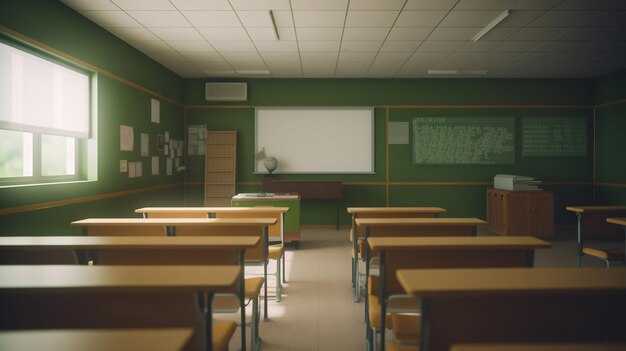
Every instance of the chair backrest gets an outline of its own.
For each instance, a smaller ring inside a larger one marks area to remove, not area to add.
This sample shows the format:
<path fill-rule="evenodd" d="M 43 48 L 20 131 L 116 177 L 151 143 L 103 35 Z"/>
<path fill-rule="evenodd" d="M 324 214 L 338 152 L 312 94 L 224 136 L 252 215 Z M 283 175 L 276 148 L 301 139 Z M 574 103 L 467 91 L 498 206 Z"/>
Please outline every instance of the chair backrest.
<path fill-rule="evenodd" d="M 252 208 L 251 210 L 232 212 L 216 212 L 216 218 L 273 218 L 277 219 L 277 223 L 273 225 L 268 226 L 268 235 L 271 240 L 281 240 L 282 236 L 283 221 L 283 217 L 281 213 L 277 212 L 255 211 Z M 263 206 L 258 206 L 258 208 L 263 208 Z"/>
<path fill-rule="evenodd" d="M 438 249 L 415 249 L 387 250 L 384 267 L 385 271 L 385 297 L 394 294 L 404 294 L 404 290 L 397 279 L 396 271 L 402 269 L 425 268 L 485 268 L 508 267 L 532 267 L 533 263 L 531 259 L 534 249 L 527 248 L 495 249 L 476 248 L 468 244 L 466 248 Z M 379 282 L 377 277 L 373 277 L 372 290 L 372 295 L 378 295 Z"/>
<path fill-rule="evenodd" d="M 216 225 L 212 224 L 200 225 L 187 225 L 181 224 L 176 226 L 175 231 L 175 236 L 253 236 L 261 238 L 258 245 L 252 248 L 246 250 L 245 259 L 249 261 L 262 261 L 265 256 L 264 253 L 266 243 L 263 237 L 263 231 L 261 226 L 257 225 L 247 225 L 243 224 L 231 225 Z"/>
<path fill-rule="evenodd" d="M 46 249 L 42 250 L 32 249 L 0 249 L 0 265 L 35 265 L 48 264 L 46 265 L 55 264 L 77 264 L 77 259 L 73 251 L 68 249 Z"/>
<path fill-rule="evenodd" d="M 150 224 L 140 225 L 108 224 L 110 225 L 85 225 L 83 231 L 89 236 L 167 236 L 167 230 L 165 226 L 153 225 Z"/>

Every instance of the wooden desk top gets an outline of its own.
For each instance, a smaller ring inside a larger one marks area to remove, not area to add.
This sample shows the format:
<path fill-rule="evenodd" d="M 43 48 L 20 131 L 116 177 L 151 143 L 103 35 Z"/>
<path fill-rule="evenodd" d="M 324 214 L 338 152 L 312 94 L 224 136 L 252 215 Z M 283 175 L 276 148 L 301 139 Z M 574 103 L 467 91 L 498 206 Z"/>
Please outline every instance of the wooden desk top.
<path fill-rule="evenodd" d="M 155 351 L 176 351 L 181 349 L 194 332 L 190 329 L 178 328 L 160 328 L 156 329 L 81 329 L 37 330 L 5 331 L 0 331 L 0 349 L 6 350 L 37 351 L 43 350 L 52 351 L 81 351 L 85 350 L 94 351 L 150 350 Z"/>
<path fill-rule="evenodd" d="M 394 213 L 444 213 L 447 211 L 445 209 L 438 207 L 348 207 L 347 212 L 351 214 L 362 214 L 379 213 L 383 214 Z"/>
<path fill-rule="evenodd" d="M 550 248 L 551 244 L 542 240 L 532 237 L 491 237 L 493 236 L 469 237 L 375 237 L 367 239 L 370 247 L 375 250 L 422 249 L 426 250 L 447 249 L 445 250 L 454 249 L 468 250 L 475 249 L 510 249 L 519 248 L 533 249 Z"/>
<path fill-rule="evenodd" d="M 0 249 L 68 249 L 72 250 L 79 249 L 101 249 L 110 248 L 121 249 L 125 248 L 144 249 L 148 248 L 169 249 L 212 249 L 251 248 L 257 246 L 261 238 L 253 236 L 215 236 L 205 237 L 183 236 L 161 237 L 143 236 L 139 237 L 97 236 L 46 236 L 40 237 L 26 236 L 18 237 L 0 237 Z"/>
<path fill-rule="evenodd" d="M 289 207 L 282 207 L 260 206 L 258 207 L 146 207 L 134 210 L 137 213 L 161 213 L 165 212 L 170 213 L 226 213 L 236 212 L 234 213 L 243 212 L 252 212 L 261 213 L 265 212 L 270 213 L 285 213 L 289 211 Z"/>
<path fill-rule="evenodd" d="M 393 225 L 397 226 L 404 225 L 432 225 L 453 226 L 455 225 L 460 226 L 471 225 L 478 226 L 487 224 L 484 220 L 473 218 L 357 218 L 355 221 L 357 225 L 376 226 L 386 226 Z"/>
<path fill-rule="evenodd" d="M 240 266 L 93 266 L 71 265 L 10 265 L 0 267 L 0 294 L 5 293 L 39 292 L 88 291 L 111 291 L 148 290 L 191 292 L 210 291 L 231 286 L 237 281 L 240 271 Z"/>
<path fill-rule="evenodd" d="M 626 218 L 607 218 L 607 222 L 624 226 L 626 226 Z"/>
<path fill-rule="evenodd" d="M 478 269 L 420 269 L 400 270 L 396 272 L 398 279 L 407 293 L 424 297 L 458 296 L 481 295 L 504 293 L 509 294 L 546 294 L 567 292 L 574 293 L 615 292 L 626 293 L 626 268 L 480 268 Z"/>
<path fill-rule="evenodd" d="M 264 226 L 276 224 L 278 220 L 275 218 L 90 218 L 72 222 L 71 225 L 78 226 L 119 225 L 147 225 L 170 226 L 184 225 L 187 226 L 197 226 L 210 225 L 214 226 L 245 225 L 253 225 Z"/>
<path fill-rule="evenodd" d="M 450 351 L 621 351 L 626 350 L 626 343 L 604 343 L 600 342 L 596 343 L 556 343 L 520 343 L 502 344 L 498 343 L 482 344 L 462 344 L 452 345 Z"/>
<path fill-rule="evenodd" d="M 566 210 L 578 213 L 593 212 L 607 212 L 626 211 L 626 206 L 568 206 L 567 205 Z"/>
<path fill-rule="evenodd" d="M 275 194 L 271 196 L 255 196 L 256 194 L 249 195 L 245 194 L 238 194 L 233 196 L 231 200 L 234 201 L 300 201 L 300 195 L 296 194 Z"/>

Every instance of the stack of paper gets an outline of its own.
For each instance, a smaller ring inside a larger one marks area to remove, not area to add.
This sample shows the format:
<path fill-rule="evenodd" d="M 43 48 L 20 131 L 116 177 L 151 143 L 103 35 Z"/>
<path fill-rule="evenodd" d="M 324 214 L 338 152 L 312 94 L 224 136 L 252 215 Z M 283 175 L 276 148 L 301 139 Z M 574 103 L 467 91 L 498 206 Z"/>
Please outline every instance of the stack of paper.
<path fill-rule="evenodd" d="M 509 175 L 499 174 L 494 177 L 494 188 L 498 189 L 514 191 L 542 190 L 537 186 L 542 182 L 532 177 L 513 175 Z"/>

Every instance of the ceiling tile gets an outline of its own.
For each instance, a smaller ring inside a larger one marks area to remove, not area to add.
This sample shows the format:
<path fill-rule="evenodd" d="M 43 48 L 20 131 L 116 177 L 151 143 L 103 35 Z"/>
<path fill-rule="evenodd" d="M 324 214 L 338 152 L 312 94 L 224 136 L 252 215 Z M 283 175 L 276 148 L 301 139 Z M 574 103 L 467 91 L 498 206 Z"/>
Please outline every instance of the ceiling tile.
<path fill-rule="evenodd" d="M 234 11 L 182 11 L 182 14 L 196 27 L 240 27 L 242 26 Z"/>
<path fill-rule="evenodd" d="M 273 28 L 246 28 L 246 30 L 253 41 L 260 40 L 271 40 L 276 41 L 276 36 Z M 280 27 L 278 28 L 279 40 L 282 41 L 291 41 L 296 40 L 296 37 L 294 28 Z"/>
<path fill-rule="evenodd" d="M 540 41 L 551 40 L 555 38 L 564 33 L 568 29 L 564 28 L 531 28 L 527 27 L 521 29 L 510 37 L 509 36 L 509 40 L 523 40 Z"/>
<path fill-rule="evenodd" d="M 273 11 L 275 22 L 277 27 L 292 27 L 294 26 L 293 19 L 291 11 Z"/>
<path fill-rule="evenodd" d="M 460 0 L 457 4 L 454 9 L 457 10 L 497 10 L 502 11 L 510 8 L 514 4 L 519 1 L 515 0 Z"/>
<path fill-rule="evenodd" d="M 613 11 L 605 11 L 595 18 L 589 21 L 582 24 L 587 27 L 622 27 L 626 26 L 626 11 L 622 10 L 615 10 Z"/>
<path fill-rule="evenodd" d="M 305 63 L 309 65 L 317 62 L 324 63 L 330 63 L 334 65 L 336 62 L 338 57 L 338 53 L 334 52 L 302 52 L 300 55 L 303 66 Z"/>
<path fill-rule="evenodd" d="M 506 40 L 516 33 L 520 30 L 520 28 L 506 27 L 495 27 L 486 33 L 480 40 L 483 41 L 489 41 L 493 40 L 498 41 Z M 473 34 L 477 34 L 480 30 L 476 30 Z"/>
<path fill-rule="evenodd" d="M 393 27 L 430 27 L 428 28 L 436 27 L 446 15 L 449 12 L 445 11 L 402 11 Z"/>
<path fill-rule="evenodd" d="M 560 2 L 563 0 L 525 0 L 523 1 L 518 1 L 512 4 L 509 8 L 511 10 L 547 10 L 551 9 Z"/>
<path fill-rule="evenodd" d="M 466 45 L 467 41 L 436 41 L 428 40 L 423 42 L 418 49 L 418 51 L 423 52 L 451 52 L 456 51 L 462 48 Z"/>
<path fill-rule="evenodd" d="M 290 10 L 289 0 L 229 0 L 232 6 L 236 10 Z"/>
<path fill-rule="evenodd" d="M 519 53 L 513 52 L 501 52 L 497 53 L 477 52 L 456 52 L 447 57 L 445 61 L 452 62 L 479 62 L 486 63 L 491 62 L 502 63 L 513 59 L 519 55 Z"/>
<path fill-rule="evenodd" d="M 565 0 L 555 7 L 555 9 L 582 10 L 601 10 L 620 9 L 624 9 L 625 5 L 623 0 Z"/>
<path fill-rule="evenodd" d="M 353 68 L 355 67 L 338 67 L 335 73 L 334 77 L 337 78 L 363 78 L 368 69 L 360 67 Z"/>
<path fill-rule="evenodd" d="M 618 40 L 626 38 L 626 26 L 621 28 L 576 28 L 561 35 L 555 40 L 579 40 L 596 41 L 594 40 L 605 41 Z"/>
<path fill-rule="evenodd" d="M 458 51 L 463 52 L 486 52 L 490 51 L 496 47 L 500 42 L 498 41 L 492 41 L 482 40 L 476 42 L 471 40 L 467 41 L 466 45 L 458 49 Z"/>
<path fill-rule="evenodd" d="M 146 53 L 157 52 L 174 52 L 175 50 L 170 46 L 163 41 L 159 40 L 141 40 L 139 41 L 128 41 L 128 43 L 141 51 Z"/>
<path fill-rule="evenodd" d="M 170 0 L 173 5 L 179 10 L 233 10 L 228 0 Z"/>
<path fill-rule="evenodd" d="M 404 8 L 406 10 L 451 10 L 458 1 L 459 0 L 408 0 Z"/>
<path fill-rule="evenodd" d="M 376 40 L 384 40 L 389 33 L 389 28 L 344 28 L 342 40 L 369 40 L 367 41 Z"/>
<path fill-rule="evenodd" d="M 482 28 L 435 28 L 432 32 L 428 37 L 429 40 L 471 40 L 475 35 Z"/>
<path fill-rule="evenodd" d="M 509 15 L 500 23 L 499 22 L 498 27 L 524 27 L 528 25 L 541 16 L 546 12 L 542 10 L 518 10 L 516 11 L 511 11 Z"/>
<path fill-rule="evenodd" d="M 195 28 L 149 28 L 153 33 L 163 40 L 205 40 Z"/>
<path fill-rule="evenodd" d="M 375 63 L 382 64 L 403 63 L 407 61 L 412 55 L 412 53 L 404 52 L 381 52 L 376 56 Z"/>
<path fill-rule="evenodd" d="M 402 9 L 406 1 L 407 0 L 351 0 L 349 4 L 349 9 L 352 10 L 398 10 Z"/>
<path fill-rule="evenodd" d="M 296 11 L 301 10 L 346 10 L 348 6 L 348 0 L 317 0 L 313 1 L 309 0 L 291 0 L 291 6 L 292 10 Z"/>
<path fill-rule="evenodd" d="M 453 62 L 447 61 L 443 61 L 432 66 L 431 68 L 434 70 L 449 70 L 472 71 L 489 71 L 496 68 L 501 65 L 499 63 L 479 62 L 457 61 Z M 466 75 L 483 75 L 480 73 L 473 73 L 467 72 Z"/>
<path fill-rule="evenodd" d="M 182 63 L 187 65 L 191 65 L 191 62 L 190 62 L 180 54 L 176 52 L 153 52 L 155 53 L 150 53 L 150 55 L 149 56 L 157 60 L 161 63 L 167 64 L 168 63 Z"/>
<path fill-rule="evenodd" d="M 176 11 L 128 11 L 129 16 L 130 15 L 139 22 L 146 27 L 191 27 L 191 24 L 187 20 L 180 12 Z"/>
<path fill-rule="evenodd" d="M 600 14 L 600 11 L 557 11 L 555 10 L 547 12 L 528 25 L 531 27 L 575 27 L 582 24 L 587 21 Z"/>
<path fill-rule="evenodd" d="M 367 41 L 361 40 L 354 41 L 348 40 L 344 40 L 341 44 L 341 52 L 378 52 L 383 42 L 382 40 Z"/>
<path fill-rule="evenodd" d="M 591 51 L 614 52 L 622 50 L 626 45 L 626 41 L 549 41 L 534 50 L 539 51 L 546 51 L 569 52 Z"/>
<path fill-rule="evenodd" d="M 299 41 L 299 48 L 300 52 L 331 52 L 338 53 L 340 45 L 340 41 Z"/>
<path fill-rule="evenodd" d="M 219 40 L 221 41 L 212 41 L 210 42 L 217 51 L 221 53 L 224 52 L 256 52 L 256 48 L 254 46 L 251 41 L 247 40 L 248 41 L 237 41 L 229 40 L 225 41 Z"/>
<path fill-rule="evenodd" d="M 161 10 L 176 10 L 176 8 L 171 4 L 169 0 L 110 0 L 122 9 L 126 11 L 135 10 L 148 10 L 152 11 Z"/>
<path fill-rule="evenodd" d="M 279 40 L 281 41 L 271 40 L 268 41 L 262 40 L 258 41 L 254 41 L 254 44 L 259 52 L 298 52 L 298 43 L 295 41 Z"/>
<path fill-rule="evenodd" d="M 342 28 L 297 28 L 296 31 L 298 41 L 305 40 L 341 40 Z"/>
<path fill-rule="evenodd" d="M 265 52 L 260 52 L 263 59 L 268 65 L 275 64 L 287 64 L 296 65 L 294 64 L 300 65 L 300 57 L 297 52 L 293 53 L 287 53 Z"/>
<path fill-rule="evenodd" d="M 376 52 L 341 52 L 339 56 L 339 63 L 350 63 L 355 64 L 366 63 L 369 67 L 369 64 L 373 61 L 376 56 Z"/>
<path fill-rule="evenodd" d="M 336 27 L 340 28 L 344 26 L 346 11 L 293 11 L 293 16 L 296 27 Z"/>
<path fill-rule="evenodd" d="M 210 41 L 215 40 L 249 40 L 248 33 L 243 28 L 239 27 L 232 27 L 228 28 L 196 28 L 201 33 L 203 37 Z"/>
<path fill-rule="evenodd" d="M 497 52 L 523 52 L 530 51 L 538 47 L 544 43 L 544 41 L 514 41 L 504 41 L 496 44 L 498 45 L 491 50 Z"/>
<path fill-rule="evenodd" d="M 176 50 L 180 52 L 214 52 L 215 50 L 208 42 L 203 40 L 199 41 L 193 40 L 168 40 L 167 43 Z"/>
<path fill-rule="evenodd" d="M 392 26 L 396 19 L 400 11 L 348 11 L 345 27 L 381 27 L 388 28 Z"/>
<path fill-rule="evenodd" d="M 420 65 L 431 65 L 438 62 L 443 60 L 451 54 L 443 52 L 415 52 L 408 60 L 406 64 L 409 65 L 419 66 Z"/>
<path fill-rule="evenodd" d="M 260 55 L 256 53 L 231 52 L 226 52 L 221 55 L 228 63 L 237 63 L 262 64 L 264 65 L 263 61 Z"/>
<path fill-rule="evenodd" d="M 119 27 L 141 27 L 142 25 L 127 14 L 123 11 L 78 11 L 83 15 L 92 21 L 101 26 L 106 28 Z"/>
<path fill-rule="evenodd" d="M 236 14 L 239 19 L 245 28 L 273 28 L 273 26 L 269 11 L 237 11 Z"/>
<path fill-rule="evenodd" d="M 440 27 L 463 28 L 483 28 L 493 21 L 497 17 L 503 12 L 501 11 L 461 11 L 453 10 L 441 22 Z"/>
<path fill-rule="evenodd" d="M 195 64 L 206 63 L 216 63 L 214 62 L 223 63 L 225 60 L 216 52 L 182 52 L 181 54 L 191 62 Z"/>
<path fill-rule="evenodd" d="M 108 0 L 60 0 L 64 3 L 75 10 L 120 10 L 119 7 Z"/>
<path fill-rule="evenodd" d="M 409 52 L 413 53 L 417 48 L 422 41 L 400 41 L 388 40 L 383 43 L 380 52 Z"/>
<path fill-rule="evenodd" d="M 416 40 L 421 41 L 426 39 L 434 28 L 398 28 L 394 27 L 390 32 L 387 38 L 389 40 Z"/>
<path fill-rule="evenodd" d="M 145 28 L 142 27 L 138 28 L 107 28 L 107 30 L 123 40 L 127 41 L 136 40 L 160 40 L 157 36 L 147 29 Z"/>

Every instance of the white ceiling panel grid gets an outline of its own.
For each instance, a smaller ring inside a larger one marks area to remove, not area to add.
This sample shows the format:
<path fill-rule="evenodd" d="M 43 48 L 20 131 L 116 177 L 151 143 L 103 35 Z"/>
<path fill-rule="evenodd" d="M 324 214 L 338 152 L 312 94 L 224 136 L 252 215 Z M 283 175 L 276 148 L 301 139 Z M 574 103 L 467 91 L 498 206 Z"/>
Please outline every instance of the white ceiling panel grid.
<path fill-rule="evenodd" d="M 349 77 L 354 78 L 377 77 L 441 77 L 427 73 L 433 69 L 445 69 L 452 72 L 445 76 L 522 77 L 592 77 L 626 68 L 626 0 L 293 0 L 60 0 L 66 5 L 183 77 Z"/>

